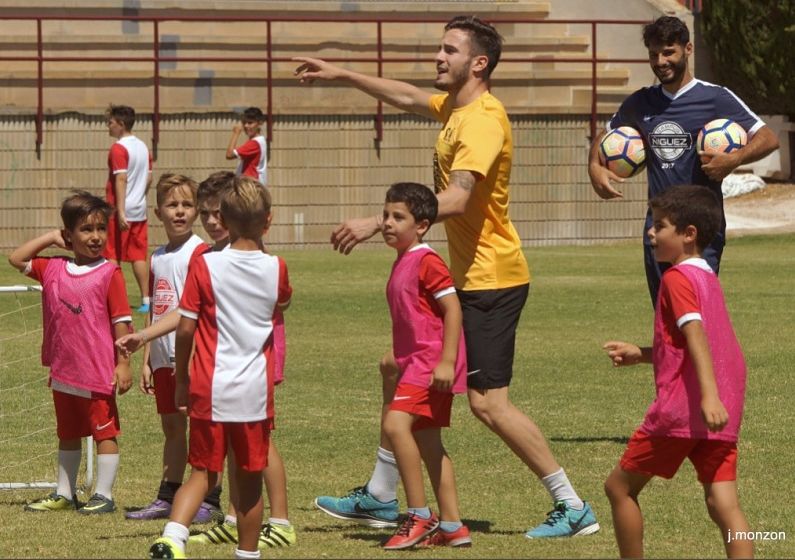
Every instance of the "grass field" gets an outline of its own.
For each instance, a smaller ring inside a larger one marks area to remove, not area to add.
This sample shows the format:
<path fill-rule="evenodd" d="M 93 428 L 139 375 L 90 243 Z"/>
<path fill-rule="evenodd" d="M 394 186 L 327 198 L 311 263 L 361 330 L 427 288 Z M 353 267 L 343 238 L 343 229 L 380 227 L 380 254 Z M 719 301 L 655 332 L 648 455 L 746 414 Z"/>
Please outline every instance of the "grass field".
<path fill-rule="evenodd" d="M 538 423 L 580 494 L 593 504 L 603 530 L 593 536 L 554 542 L 527 541 L 522 532 L 541 521 L 550 505 L 548 496 L 529 471 L 468 412 L 465 396 L 455 400 L 453 426 L 444 437 L 456 467 L 462 512 L 474 535 L 472 549 L 406 553 L 413 558 L 511 558 L 612 557 L 617 554 L 608 504 L 601 486 L 654 395 L 650 366 L 614 370 L 599 347 L 609 337 L 650 343 L 653 315 L 645 286 L 640 246 L 632 245 L 527 249 L 535 282 L 519 328 L 512 399 Z M 377 442 L 380 389 L 377 361 L 390 344 L 390 325 L 383 293 L 393 254 L 385 250 L 359 251 L 347 257 L 322 250 L 284 253 L 296 293 L 287 316 L 288 350 L 286 381 L 277 391 L 277 429 L 274 437 L 286 461 L 292 521 L 299 531 L 296 547 L 264 552 L 264 558 L 376 558 L 398 556 L 378 548 L 389 533 L 342 523 L 312 508 L 312 499 L 319 494 L 339 495 L 365 482 L 371 471 Z M 749 365 L 748 393 L 740 450 L 740 488 L 742 503 L 753 530 L 786 532 L 787 540 L 757 543 L 758 557 L 795 557 L 795 503 L 789 495 L 795 481 L 791 398 L 794 373 L 792 274 L 795 269 L 795 235 L 731 239 L 721 275 L 732 317 Z M 42 514 L 22 513 L 23 504 L 38 497 L 43 491 L 0 491 L 0 557 L 143 557 L 164 523 L 124 521 L 123 508 L 143 505 L 153 498 L 159 477 L 162 441 L 153 402 L 135 390 L 119 398 L 122 421 L 121 465 L 114 495 L 121 511 L 91 519 L 71 513 Z M 18 391 L 7 388 L 42 376 L 37 357 L 38 333 L 0 343 L 0 361 L 13 364 L 0 370 L 0 480 L 24 480 L 54 472 L 55 455 L 37 458 L 33 448 L 52 450 L 56 444 L 54 433 L 45 429 L 21 445 L 15 437 L 53 420 L 43 379 Z M 719 533 L 709 520 L 693 470 L 688 463 L 673 481 L 655 480 L 640 498 L 646 519 L 646 555 L 666 558 L 723 557 Z M 189 549 L 191 556 L 231 557 L 231 546 Z M 16 314 L 0 316 L 2 337 L 21 326 Z M 27 281 L 4 264 L 0 268 L 0 285 Z M 0 311 L 17 306 L 16 297 L 0 295 Z"/>

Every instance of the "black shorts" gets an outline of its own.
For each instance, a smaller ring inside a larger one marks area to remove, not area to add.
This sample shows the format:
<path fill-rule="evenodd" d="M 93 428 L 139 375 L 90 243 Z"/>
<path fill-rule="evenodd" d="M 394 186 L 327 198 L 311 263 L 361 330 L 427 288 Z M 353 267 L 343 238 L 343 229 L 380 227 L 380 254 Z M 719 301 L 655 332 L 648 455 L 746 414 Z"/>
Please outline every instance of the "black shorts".
<path fill-rule="evenodd" d="M 511 383 L 516 330 L 529 290 L 529 283 L 519 286 L 495 290 L 457 291 L 463 313 L 463 323 L 467 353 L 468 387 L 475 389 L 493 389 L 507 387 Z"/>

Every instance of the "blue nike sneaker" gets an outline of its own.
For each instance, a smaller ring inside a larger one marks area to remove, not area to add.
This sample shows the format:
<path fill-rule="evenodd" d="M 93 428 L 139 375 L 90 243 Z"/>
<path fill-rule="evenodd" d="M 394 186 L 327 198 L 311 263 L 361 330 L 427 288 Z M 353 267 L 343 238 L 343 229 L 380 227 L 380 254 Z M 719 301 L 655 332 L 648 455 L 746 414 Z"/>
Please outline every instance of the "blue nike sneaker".
<path fill-rule="evenodd" d="M 599 531 L 600 527 L 590 505 L 585 501 L 583 509 L 578 510 L 572 508 L 563 501 L 554 503 L 554 509 L 547 514 L 547 519 L 536 527 L 526 532 L 525 536 L 529 539 L 581 536 L 591 534 Z"/>
<path fill-rule="evenodd" d="M 367 490 L 366 485 L 352 489 L 347 495 L 340 497 L 321 496 L 316 498 L 314 502 L 316 507 L 322 511 L 336 518 L 353 521 L 359 524 L 375 528 L 394 528 L 398 526 L 399 509 L 397 500 L 392 500 L 388 502 L 382 502 L 373 497 Z"/>

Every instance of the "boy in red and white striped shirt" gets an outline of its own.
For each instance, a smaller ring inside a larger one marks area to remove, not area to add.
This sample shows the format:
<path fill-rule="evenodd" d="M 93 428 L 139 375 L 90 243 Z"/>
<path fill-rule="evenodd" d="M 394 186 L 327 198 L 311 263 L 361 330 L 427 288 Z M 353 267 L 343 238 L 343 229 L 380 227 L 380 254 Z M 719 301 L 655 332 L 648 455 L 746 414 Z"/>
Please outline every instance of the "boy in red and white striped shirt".
<path fill-rule="evenodd" d="M 179 308 L 181 317 L 176 337 L 176 405 L 190 414 L 189 462 L 193 468 L 189 479 L 177 492 L 170 519 L 161 537 L 150 548 L 151 558 L 182 558 L 189 534 L 188 527 L 208 490 L 215 486 L 229 445 L 236 457 L 239 491 L 235 506 L 239 539 L 237 558 L 259 558 L 258 539 L 262 515 L 262 471 L 267 464 L 270 419 L 273 415 L 273 314 L 288 306 L 292 292 L 284 261 L 261 251 L 260 238 L 270 225 L 270 194 L 258 182 L 247 178 L 236 178 L 232 187 L 222 194 L 221 218 L 230 235 L 230 245 L 225 251 L 205 253 L 192 261 Z M 195 340 L 195 351 L 188 377 L 188 363 Z"/>

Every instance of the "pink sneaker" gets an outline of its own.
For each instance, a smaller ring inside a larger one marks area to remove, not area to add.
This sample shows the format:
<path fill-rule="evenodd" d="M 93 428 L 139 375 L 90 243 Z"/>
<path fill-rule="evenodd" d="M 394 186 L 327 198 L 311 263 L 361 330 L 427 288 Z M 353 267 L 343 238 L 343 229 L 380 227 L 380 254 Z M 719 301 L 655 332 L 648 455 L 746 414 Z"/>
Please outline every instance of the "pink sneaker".
<path fill-rule="evenodd" d="M 445 532 L 440 529 L 433 533 L 417 544 L 417 548 L 425 548 L 441 546 L 460 547 L 468 547 L 472 545 L 472 541 L 469 529 L 464 525 L 452 532 Z"/>
<path fill-rule="evenodd" d="M 429 519 L 423 519 L 412 513 L 410 513 L 398 528 L 396 532 L 382 547 L 387 550 L 398 550 L 412 547 L 435 531 L 438 527 L 439 521 L 436 515 L 433 513 Z"/>

